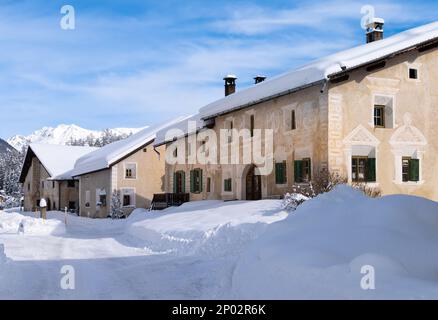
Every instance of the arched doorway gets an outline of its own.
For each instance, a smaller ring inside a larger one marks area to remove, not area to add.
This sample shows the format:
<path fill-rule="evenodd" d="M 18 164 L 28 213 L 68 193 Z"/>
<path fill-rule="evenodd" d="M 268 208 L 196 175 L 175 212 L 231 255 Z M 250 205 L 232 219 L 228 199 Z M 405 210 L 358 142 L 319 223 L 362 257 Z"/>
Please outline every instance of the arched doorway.
<path fill-rule="evenodd" d="M 255 172 L 256 167 L 253 165 L 249 169 L 245 179 L 246 183 L 246 200 L 261 200 L 262 196 L 261 185 L 261 177 L 260 175 L 256 175 Z"/>

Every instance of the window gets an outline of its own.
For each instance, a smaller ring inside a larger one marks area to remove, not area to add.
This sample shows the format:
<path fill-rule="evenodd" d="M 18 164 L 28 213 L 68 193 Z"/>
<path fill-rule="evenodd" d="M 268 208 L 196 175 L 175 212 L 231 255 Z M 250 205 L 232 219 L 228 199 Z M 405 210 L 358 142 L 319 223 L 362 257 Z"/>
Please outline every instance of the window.
<path fill-rule="evenodd" d="M 147 148 L 143 148 L 143 152 L 146 153 L 147 152 Z"/>
<path fill-rule="evenodd" d="M 376 182 L 376 171 L 375 166 L 376 168 L 375 162 L 376 164 L 375 158 L 361 157 L 352 157 L 352 182 Z"/>
<path fill-rule="evenodd" d="M 128 194 L 124 194 L 123 197 L 123 206 L 130 206 L 131 202 L 131 196 Z"/>
<path fill-rule="evenodd" d="M 202 170 L 200 169 L 195 169 L 191 171 L 190 172 L 190 192 L 193 193 L 198 193 L 202 192 Z"/>
<path fill-rule="evenodd" d="M 28 191 L 32 190 L 31 189 L 31 185 L 29 182 L 27 187 Z"/>
<path fill-rule="evenodd" d="M 88 189 L 85 193 L 85 207 L 90 207 L 90 202 L 91 194 L 89 190 Z"/>
<path fill-rule="evenodd" d="M 418 70 L 414 68 L 409 68 L 409 78 L 412 79 L 418 79 Z"/>
<path fill-rule="evenodd" d="M 231 143 L 232 141 L 232 136 L 233 126 L 233 122 L 234 121 L 231 120 L 227 121 L 228 127 L 228 143 Z"/>
<path fill-rule="evenodd" d="M 287 183 L 287 172 L 286 161 L 282 161 L 284 162 L 279 162 L 275 164 L 275 176 L 276 184 L 283 184 Z"/>
<path fill-rule="evenodd" d="M 70 210 L 76 210 L 76 203 L 73 201 L 69 201 L 68 208 Z"/>
<path fill-rule="evenodd" d="M 209 176 L 207 179 L 206 191 L 209 193 L 211 192 L 211 179 Z"/>
<path fill-rule="evenodd" d="M 99 199 L 102 206 L 105 207 L 106 205 L 106 195 L 100 195 Z"/>
<path fill-rule="evenodd" d="M 291 119 L 290 128 L 291 130 L 295 130 L 296 128 L 296 121 L 295 110 L 292 110 L 291 113 Z"/>
<path fill-rule="evenodd" d="M 418 182 L 419 180 L 419 160 L 417 159 L 413 159 L 409 157 L 403 157 L 402 160 L 402 181 L 405 182 L 410 182 L 410 181 L 414 182 Z"/>
<path fill-rule="evenodd" d="M 296 160 L 294 163 L 294 170 L 295 182 L 298 183 L 309 182 L 311 179 L 311 160 L 310 158 L 306 158 L 302 160 Z"/>
<path fill-rule="evenodd" d="M 202 141 L 201 142 L 201 149 L 200 147 L 201 152 L 205 152 L 206 148 L 206 141 L 204 140 Z"/>
<path fill-rule="evenodd" d="M 131 188 L 124 188 L 121 193 L 122 201 L 122 206 L 125 207 L 131 206 L 129 207 L 135 207 L 135 189 Z"/>
<path fill-rule="evenodd" d="M 381 105 L 376 105 L 374 108 L 374 126 L 377 127 L 381 127 L 381 128 L 385 127 L 385 106 Z"/>
<path fill-rule="evenodd" d="M 55 181 L 52 181 L 52 188 L 55 189 Z"/>
<path fill-rule="evenodd" d="M 185 172 L 183 171 L 179 171 L 174 173 L 174 193 L 185 193 Z"/>
<path fill-rule="evenodd" d="M 230 178 L 224 180 L 224 191 L 227 192 L 232 192 L 232 179 Z"/>
<path fill-rule="evenodd" d="M 126 163 L 125 166 L 125 179 L 136 179 L 136 169 L 137 165 L 134 163 Z"/>
<path fill-rule="evenodd" d="M 250 136 L 253 137 L 254 135 L 255 122 L 255 118 L 254 115 L 251 115 L 250 118 Z"/>
<path fill-rule="evenodd" d="M 43 180 L 41 183 L 41 188 L 44 189 L 44 185 L 45 185 Z"/>
<path fill-rule="evenodd" d="M 67 186 L 70 188 L 74 188 L 75 186 L 75 181 L 73 180 L 68 180 L 67 182 Z"/>
<path fill-rule="evenodd" d="M 178 156 L 178 149 L 176 148 L 173 153 L 174 157 L 177 158 Z"/>

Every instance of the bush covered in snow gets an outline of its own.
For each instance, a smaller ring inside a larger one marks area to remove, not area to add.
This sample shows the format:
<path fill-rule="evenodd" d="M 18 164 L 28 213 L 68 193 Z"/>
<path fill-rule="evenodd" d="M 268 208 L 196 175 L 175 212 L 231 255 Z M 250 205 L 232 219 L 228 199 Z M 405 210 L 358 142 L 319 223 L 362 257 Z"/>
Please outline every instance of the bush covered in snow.
<path fill-rule="evenodd" d="M 284 209 L 291 211 L 295 210 L 297 207 L 305 201 L 325 193 L 332 191 L 337 185 L 343 185 L 348 183 L 348 179 L 336 173 L 331 173 L 326 170 L 324 170 L 314 175 L 313 180 L 306 184 L 297 184 L 292 187 L 292 192 L 284 195 L 283 205 Z M 367 185 L 366 183 L 354 183 L 352 187 L 361 191 L 367 196 L 375 198 L 381 195 L 381 191 L 376 187 Z"/>

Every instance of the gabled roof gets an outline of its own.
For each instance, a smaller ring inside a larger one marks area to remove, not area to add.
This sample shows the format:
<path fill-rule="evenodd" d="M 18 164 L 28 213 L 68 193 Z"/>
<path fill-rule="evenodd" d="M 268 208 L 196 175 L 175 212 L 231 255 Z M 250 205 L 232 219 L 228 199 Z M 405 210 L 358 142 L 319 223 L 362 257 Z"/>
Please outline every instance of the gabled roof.
<path fill-rule="evenodd" d="M 105 146 L 95 151 L 85 155 L 76 161 L 72 174 L 74 176 L 78 176 L 93 172 L 94 172 L 109 168 L 134 152 L 149 144 L 155 140 L 157 132 L 182 120 L 183 116 L 164 123 L 146 128 L 131 136 L 123 140 L 118 141 Z"/>
<path fill-rule="evenodd" d="M 273 97 L 295 91 L 303 88 L 321 83 L 334 75 L 348 71 L 380 60 L 416 47 L 430 41 L 438 39 L 438 22 L 429 24 L 406 31 L 379 41 L 369 43 L 322 58 L 292 71 L 263 82 L 252 87 L 230 95 L 206 106 L 200 109 L 200 115 L 202 119 L 207 119 L 267 100 Z"/>
<path fill-rule="evenodd" d="M 29 169 L 31 165 L 32 158 L 36 156 L 48 173 L 52 180 L 67 180 L 72 179 L 71 171 L 74 167 L 75 162 L 81 157 L 86 154 L 96 150 L 97 148 L 90 147 L 43 144 L 35 143 L 29 145 L 20 176 L 20 182 L 24 182 Z"/>
<path fill-rule="evenodd" d="M 201 119 L 199 114 L 191 115 L 184 118 L 180 121 L 173 124 L 157 132 L 156 141 L 153 143 L 157 146 L 173 141 L 174 139 L 178 139 L 186 136 L 190 134 L 196 133 L 196 132 L 204 127 L 204 122 L 205 121 L 201 120 Z M 178 130 L 181 134 L 174 134 L 172 133 L 170 137 L 165 136 L 172 131 L 169 130 Z M 189 129 L 189 122 L 191 126 Z"/>

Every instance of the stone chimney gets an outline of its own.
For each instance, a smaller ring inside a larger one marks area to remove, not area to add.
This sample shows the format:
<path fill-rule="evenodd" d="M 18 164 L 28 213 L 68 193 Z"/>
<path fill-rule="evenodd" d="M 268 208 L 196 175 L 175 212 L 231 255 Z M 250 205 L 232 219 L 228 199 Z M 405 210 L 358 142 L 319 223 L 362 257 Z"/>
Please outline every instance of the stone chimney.
<path fill-rule="evenodd" d="M 366 33 L 366 39 L 367 43 L 369 43 L 381 40 L 384 38 L 384 32 L 383 28 L 384 24 L 384 19 L 378 18 L 375 18 L 371 19 L 367 26 Z"/>
<path fill-rule="evenodd" d="M 254 77 L 255 83 L 256 84 L 258 84 L 266 80 L 266 76 L 258 75 Z"/>
<path fill-rule="evenodd" d="M 231 94 L 235 93 L 236 89 L 236 83 L 237 77 L 234 75 L 228 75 L 223 79 L 225 82 L 225 96 L 231 95 Z"/>

